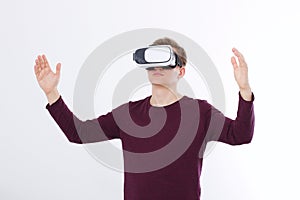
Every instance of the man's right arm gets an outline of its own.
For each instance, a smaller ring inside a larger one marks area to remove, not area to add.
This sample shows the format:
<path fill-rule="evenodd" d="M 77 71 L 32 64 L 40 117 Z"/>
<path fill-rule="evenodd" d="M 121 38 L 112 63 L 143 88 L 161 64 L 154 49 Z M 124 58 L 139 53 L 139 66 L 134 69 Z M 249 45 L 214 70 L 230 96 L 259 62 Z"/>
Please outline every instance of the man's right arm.
<path fill-rule="evenodd" d="M 119 129 L 115 122 L 111 112 L 101 116 L 96 119 L 83 121 L 78 119 L 68 108 L 61 97 L 57 89 L 60 77 L 61 65 L 59 62 L 56 66 L 56 72 L 53 72 L 45 55 L 39 55 L 35 61 L 34 71 L 39 85 L 47 97 L 48 103 L 46 107 L 50 113 L 53 118 L 59 126 L 71 143 L 72 142 L 81 144 L 86 143 L 97 142 L 115 138 L 119 138 Z"/>
<path fill-rule="evenodd" d="M 112 112 L 110 112 L 97 118 L 90 120 L 83 121 L 77 118 L 69 109 L 60 95 L 57 100 L 50 105 L 50 103 L 47 104 L 46 107 L 52 117 L 58 125 L 70 142 L 79 144 L 88 143 L 98 142 L 116 138 L 120 138 L 119 132 L 119 128 L 116 123 L 113 117 Z"/>

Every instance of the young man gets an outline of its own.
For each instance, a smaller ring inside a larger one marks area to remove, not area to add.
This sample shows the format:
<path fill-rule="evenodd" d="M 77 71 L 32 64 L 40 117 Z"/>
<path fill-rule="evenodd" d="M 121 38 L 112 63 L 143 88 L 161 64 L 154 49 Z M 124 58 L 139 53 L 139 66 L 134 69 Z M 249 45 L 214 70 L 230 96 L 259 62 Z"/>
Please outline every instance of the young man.
<path fill-rule="evenodd" d="M 201 172 L 203 152 L 208 141 L 218 141 L 233 145 L 245 144 L 251 142 L 254 129 L 254 111 L 253 106 L 254 96 L 251 90 L 248 79 L 248 68 L 243 56 L 235 47 L 232 51 L 239 61 L 233 56 L 231 60 L 233 66 L 235 79 L 239 87 L 239 105 L 236 119 L 232 120 L 226 117 L 205 100 L 194 99 L 181 94 L 177 91 L 177 83 L 185 75 L 186 54 L 183 48 L 170 38 L 163 38 L 155 41 L 152 45 L 171 45 L 183 65 L 170 68 L 166 68 L 158 66 L 147 70 L 149 80 L 152 85 L 152 95 L 138 101 L 125 103 L 112 111 L 95 119 L 83 121 L 77 118 L 67 107 L 57 89 L 60 75 L 61 63 L 56 64 L 56 73 L 52 72 L 45 55 L 38 56 L 34 69 L 39 84 L 46 95 L 49 102 L 46 106 L 51 115 L 69 140 L 71 142 L 80 144 L 98 142 L 116 138 L 121 139 L 123 151 L 125 175 L 124 184 L 124 200 L 164 200 L 168 199 L 177 200 L 199 200 L 201 192 L 199 180 Z M 130 120 L 128 114 L 127 110 L 130 114 Z"/>

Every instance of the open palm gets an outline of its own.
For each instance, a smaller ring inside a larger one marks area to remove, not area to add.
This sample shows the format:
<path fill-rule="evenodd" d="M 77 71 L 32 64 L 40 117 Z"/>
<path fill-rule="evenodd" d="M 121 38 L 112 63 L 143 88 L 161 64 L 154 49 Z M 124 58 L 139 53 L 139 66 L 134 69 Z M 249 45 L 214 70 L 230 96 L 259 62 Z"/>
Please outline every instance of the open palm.
<path fill-rule="evenodd" d="M 45 93 L 46 94 L 48 94 L 54 90 L 57 86 L 59 81 L 60 75 L 61 64 L 59 62 L 56 66 L 56 73 L 55 73 L 52 71 L 45 55 L 40 56 L 40 54 L 35 61 L 34 71 L 39 85 Z"/>
<path fill-rule="evenodd" d="M 237 83 L 240 89 L 246 89 L 250 87 L 249 85 L 248 76 L 248 67 L 246 62 L 242 54 L 235 48 L 232 49 L 234 50 L 232 50 L 234 54 L 238 59 L 239 63 L 237 62 L 235 57 L 233 56 L 231 59 L 232 64 L 234 69 L 234 76 Z"/>

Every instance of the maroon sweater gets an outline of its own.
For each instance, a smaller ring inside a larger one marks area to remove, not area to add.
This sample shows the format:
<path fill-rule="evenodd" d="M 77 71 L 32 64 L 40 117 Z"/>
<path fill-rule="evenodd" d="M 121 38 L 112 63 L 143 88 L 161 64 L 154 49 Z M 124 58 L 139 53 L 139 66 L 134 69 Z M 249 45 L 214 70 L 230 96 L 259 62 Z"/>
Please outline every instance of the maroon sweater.
<path fill-rule="evenodd" d="M 155 107 L 150 104 L 150 96 L 138 101 L 130 101 L 97 118 L 83 121 L 79 119 L 68 109 L 61 96 L 56 102 L 51 105 L 47 104 L 46 108 L 64 133 L 70 142 L 81 144 L 104 141 L 117 138 L 121 139 L 123 151 L 124 165 L 124 200 L 199 200 L 201 192 L 199 179 L 201 173 L 203 153 L 208 141 L 218 141 L 232 145 L 237 145 L 249 143 L 252 140 L 254 128 L 254 111 L 253 106 L 254 94 L 251 101 L 244 101 L 239 92 L 239 105 L 236 119 L 234 120 L 228 118 L 206 101 L 192 98 L 185 96 L 178 101 L 167 106 L 161 107 Z"/>

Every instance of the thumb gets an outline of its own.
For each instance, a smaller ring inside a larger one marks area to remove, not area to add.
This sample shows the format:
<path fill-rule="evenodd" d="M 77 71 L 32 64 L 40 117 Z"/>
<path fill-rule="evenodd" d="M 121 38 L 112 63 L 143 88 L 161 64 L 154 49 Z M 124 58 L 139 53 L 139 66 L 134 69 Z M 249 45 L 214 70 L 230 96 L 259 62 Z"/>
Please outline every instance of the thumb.
<path fill-rule="evenodd" d="M 61 63 L 58 63 L 56 66 L 56 74 L 59 75 L 60 75 L 61 67 Z"/>

